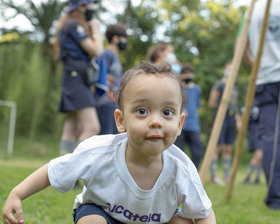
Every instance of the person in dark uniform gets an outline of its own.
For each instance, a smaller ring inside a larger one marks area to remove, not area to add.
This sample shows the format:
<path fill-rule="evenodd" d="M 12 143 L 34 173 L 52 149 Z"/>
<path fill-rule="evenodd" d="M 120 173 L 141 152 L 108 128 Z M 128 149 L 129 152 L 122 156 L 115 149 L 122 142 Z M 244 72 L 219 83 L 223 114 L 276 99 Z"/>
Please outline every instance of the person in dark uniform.
<path fill-rule="evenodd" d="M 253 103 L 253 105 L 251 109 L 249 122 L 248 125 L 248 151 L 253 154 L 253 156 L 248 166 L 248 170 L 246 176 L 247 177 L 243 180 L 244 184 L 251 184 L 249 183 L 259 184 L 261 183 L 260 179 L 262 171 L 262 150 L 263 146 L 262 146 L 260 137 L 259 132 L 259 107 L 254 104 L 256 103 Z M 251 177 L 255 170 L 256 172 L 255 180 L 251 183 Z"/>
<path fill-rule="evenodd" d="M 264 171 L 267 187 L 267 193 L 264 200 L 267 207 L 274 210 L 280 210 L 280 130 L 279 132 L 280 124 L 280 53 L 280 12 L 279 1 L 273 0 L 271 2 L 267 27 L 266 34 L 257 76 L 256 81 L 255 101 L 260 110 L 259 117 L 259 134 L 261 141 L 263 153 L 262 160 L 262 166 Z M 259 0 L 255 4 L 249 28 L 247 41 L 243 59 L 246 65 L 252 66 L 257 57 L 258 50 L 265 10 L 267 4 L 267 0 Z M 240 25 L 241 29 L 244 23 L 243 21 Z M 240 41 L 240 36 L 236 41 Z"/>
<path fill-rule="evenodd" d="M 238 91 L 235 85 L 231 94 L 231 95 L 227 110 L 223 124 L 218 141 L 218 144 L 215 152 L 213 156 L 210 168 L 211 174 L 211 182 L 221 185 L 225 185 L 226 182 L 228 182 L 231 165 L 232 152 L 233 144 L 235 140 L 236 136 L 236 129 L 239 129 L 241 126 L 241 118 L 238 112 L 238 106 L 237 108 L 238 100 Z M 210 109 L 215 109 L 215 112 L 213 120 L 214 121 L 221 101 L 224 89 L 226 85 L 232 64 L 232 60 L 226 63 L 224 70 L 224 77 L 215 84 L 210 93 L 208 105 Z M 216 174 L 218 158 L 220 151 L 222 152 L 222 159 L 224 175 L 224 180 L 219 179 Z"/>
<path fill-rule="evenodd" d="M 62 93 L 59 108 L 59 112 L 66 113 L 67 115 L 63 128 L 60 145 L 59 152 L 61 155 L 73 151 L 76 141 L 80 142 L 89 137 L 98 134 L 100 130 L 100 125 L 95 107 L 97 103 L 91 90 L 91 86 L 87 85 L 84 78 L 84 75 L 89 65 L 92 58 L 101 54 L 103 48 L 99 28 L 99 24 L 98 20 L 92 18 L 93 8 L 96 1 L 92 0 L 70 0 L 68 9 L 66 14 L 62 16 L 59 22 L 56 33 L 55 54 L 57 58 L 62 60 L 64 67 L 64 74 L 62 78 Z"/>

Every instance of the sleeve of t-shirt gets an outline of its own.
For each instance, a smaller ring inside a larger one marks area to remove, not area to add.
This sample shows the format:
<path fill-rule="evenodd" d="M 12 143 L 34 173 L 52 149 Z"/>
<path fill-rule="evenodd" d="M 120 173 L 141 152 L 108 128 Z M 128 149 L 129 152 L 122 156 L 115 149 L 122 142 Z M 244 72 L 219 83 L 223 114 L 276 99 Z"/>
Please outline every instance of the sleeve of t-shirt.
<path fill-rule="evenodd" d="M 79 43 L 83 40 L 87 38 L 88 38 L 88 36 L 86 32 L 84 27 L 78 23 L 70 22 L 66 24 L 66 28 L 68 33 L 73 39 L 74 40 L 78 43 Z"/>
<path fill-rule="evenodd" d="M 84 177 L 88 175 L 90 164 L 88 163 L 89 159 L 89 155 L 87 151 L 86 150 L 82 151 L 81 149 L 81 152 L 77 153 L 70 153 L 63 156 L 58 157 L 50 161 L 48 165 L 48 174 L 51 186 L 52 186 L 57 190 L 61 192 L 66 192 L 72 189 L 78 179 L 84 179 Z"/>
<path fill-rule="evenodd" d="M 107 68 L 109 74 L 112 74 L 111 67 L 113 63 L 113 59 L 112 55 L 108 52 L 105 51 L 104 54 L 106 62 Z"/>
<path fill-rule="evenodd" d="M 183 201 L 182 206 L 179 211 L 177 215 L 188 218 L 194 218 L 196 219 L 205 218 L 209 216 L 211 210 L 212 204 L 205 191 L 202 184 L 198 173 L 196 169 L 192 163 L 188 167 L 188 171 L 185 172 L 185 177 L 183 178 L 184 182 L 181 187 L 181 192 L 183 196 Z"/>

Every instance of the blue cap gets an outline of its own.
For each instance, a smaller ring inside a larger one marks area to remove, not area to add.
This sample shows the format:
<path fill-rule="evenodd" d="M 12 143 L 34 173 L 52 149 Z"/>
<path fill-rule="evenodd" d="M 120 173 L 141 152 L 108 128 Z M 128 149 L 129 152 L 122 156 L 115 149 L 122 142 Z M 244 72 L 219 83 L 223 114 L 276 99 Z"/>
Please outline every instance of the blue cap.
<path fill-rule="evenodd" d="M 99 1 L 95 0 L 70 0 L 69 3 L 69 9 L 68 7 L 67 12 L 70 12 L 75 10 L 79 8 L 80 5 L 87 5 L 91 3 L 96 3 Z"/>

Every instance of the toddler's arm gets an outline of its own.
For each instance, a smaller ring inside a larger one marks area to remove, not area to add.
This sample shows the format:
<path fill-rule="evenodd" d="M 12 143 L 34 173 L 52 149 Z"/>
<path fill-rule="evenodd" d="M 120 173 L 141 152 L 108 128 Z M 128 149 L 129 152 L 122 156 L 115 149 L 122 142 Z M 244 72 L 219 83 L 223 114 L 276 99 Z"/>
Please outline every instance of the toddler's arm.
<path fill-rule="evenodd" d="M 212 209 L 208 217 L 203 219 L 196 219 L 193 221 L 192 219 L 188 219 L 178 216 L 180 215 L 175 214 L 172 218 L 168 223 L 169 224 L 216 224 L 216 221 L 214 213 Z"/>
<path fill-rule="evenodd" d="M 196 219 L 195 222 L 197 224 L 216 224 L 215 214 L 214 213 L 212 209 L 211 210 L 211 211 L 208 217 L 203 219 Z"/>
<path fill-rule="evenodd" d="M 2 210 L 2 215 L 4 223 L 18 223 L 23 224 L 24 222 L 22 207 L 22 203 L 21 201 L 30 196 L 44 189 L 50 185 L 49 179 L 48 176 L 48 166 L 47 164 L 45 165 L 34 172 L 18 185 L 11 191 Z M 14 216 L 15 213 L 17 217 L 17 220 Z"/>

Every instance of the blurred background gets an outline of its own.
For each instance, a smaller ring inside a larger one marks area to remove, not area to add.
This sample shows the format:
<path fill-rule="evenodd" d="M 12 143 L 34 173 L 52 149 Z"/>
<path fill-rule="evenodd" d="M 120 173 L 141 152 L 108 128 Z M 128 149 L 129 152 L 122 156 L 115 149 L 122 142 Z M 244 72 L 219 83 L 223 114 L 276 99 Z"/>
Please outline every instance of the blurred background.
<path fill-rule="evenodd" d="M 58 20 L 68 2 L 63 0 L 0 0 L 0 100 L 15 102 L 17 107 L 14 148 L 14 155 L 28 157 L 56 157 L 64 117 L 56 111 L 60 97 L 62 70 L 62 63 L 55 61 L 52 48 L 54 31 Z M 211 88 L 215 82 L 223 76 L 223 69 L 226 62 L 233 57 L 233 50 L 239 24 L 249 2 L 250 1 L 218 0 L 116 0 L 100 0 L 94 17 L 101 21 L 103 35 L 107 25 L 119 22 L 124 23 L 129 34 L 128 47 L 120 56 L 124 71 L 146 59 L 148 48 L 162 41 L 171 43 L 180 62 L 193 64 L 196 72 L 195 81 L 202 87 L 202 107 L 199 112 L 202 131 L 202 139 L 205 145 L 207 144 L 212 118 L 212 111 L 206 106 Z M 11 113 L 11 108 L 6 106 L 0 106 L 0 157 L 6 157 Z M 236 82 L 240 92 L 239 107 L 243 106 L 250 70 L 242 65 Z"/>

